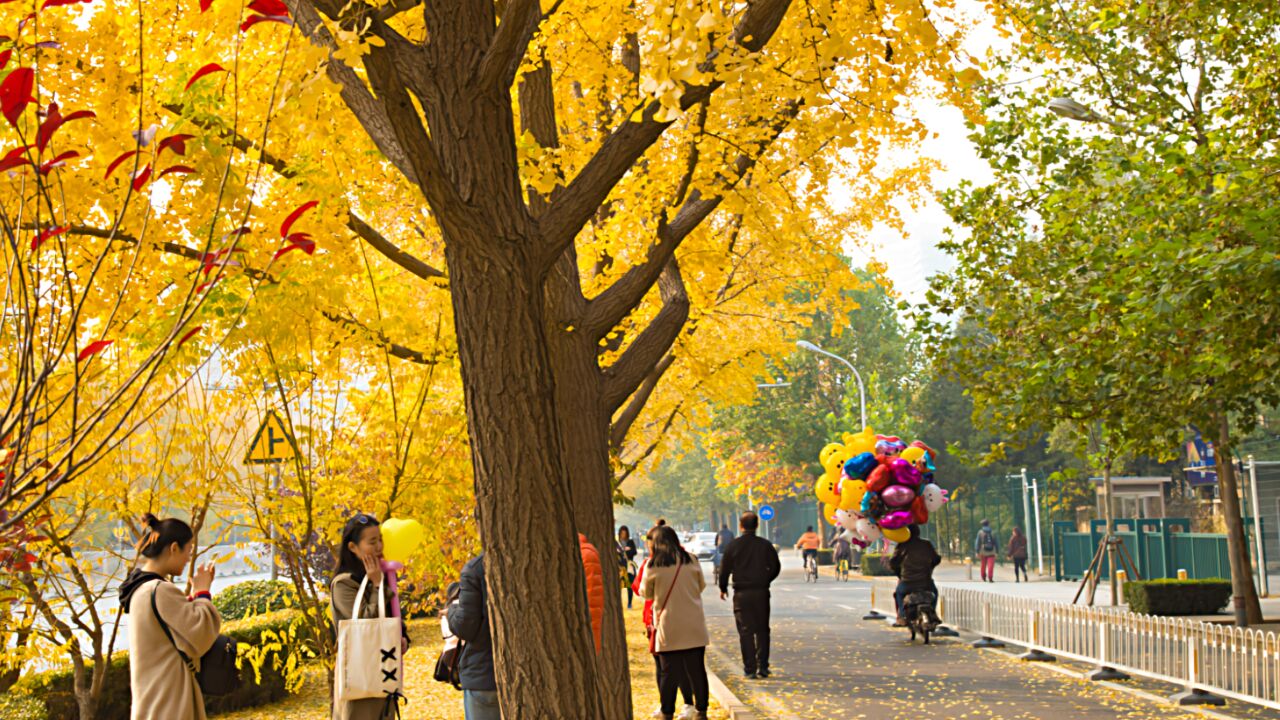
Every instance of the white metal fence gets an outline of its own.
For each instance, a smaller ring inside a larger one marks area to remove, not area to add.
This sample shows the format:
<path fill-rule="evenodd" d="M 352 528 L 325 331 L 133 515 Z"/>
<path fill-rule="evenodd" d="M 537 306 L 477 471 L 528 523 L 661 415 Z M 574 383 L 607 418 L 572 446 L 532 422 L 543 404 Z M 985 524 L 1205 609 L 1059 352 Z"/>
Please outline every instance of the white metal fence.
<path fill-rule="evenodd" d="M 1274 633 L 1176 618 L 1143 615 L 1116 608 L 1077 606 L 1059 602 L 1013 597 L 971 589 L 940 587 L 939 613 L 946 624 L 986 637 L 1066 659 L 1087 663 L 1268 707 L 1280 710 L 1280 638 Z M 873 585 L 872 602 L 874 609 L 893 614 L 894 600 L 888 585 Z"/>

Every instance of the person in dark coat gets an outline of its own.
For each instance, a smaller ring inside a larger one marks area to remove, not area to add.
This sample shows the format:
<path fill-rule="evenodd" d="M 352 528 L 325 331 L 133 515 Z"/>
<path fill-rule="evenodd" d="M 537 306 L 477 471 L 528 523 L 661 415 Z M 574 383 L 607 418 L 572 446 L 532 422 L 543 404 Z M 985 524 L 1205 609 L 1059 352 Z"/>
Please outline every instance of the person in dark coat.
<path fill-rule="evenodd" d="M 770 542 L 756 535 L 760 520 L 754 512 L 746 512 L 740 518 L 741 535 L 729 543 L 722 556 L 718 581 L 721 599 L 726 600 L 730 581 L 734 587 L 733 602 L 734 615 L 739 635 L 745 677 L 751 679 L 766 678 L 770 675 L 769 662 L 770 627 L 770 584 L 780 575 L 781 565 L 776 549 Z"/>
<path fill-rule="evenodd" d="M 464 565 L 460 579 L 461 585 L 458 598 L 448 606 L 447 619 L 450 631 L 466 642 L 458 665 L 460 682 L 464 695 L 464 712 L 466 720 L 501 720 L 494 666 L 491 630 L 487 612 L 487 592 L 484 567 L 484 552 Z"/>
<path fill-rule="evenodd" d="M 1015 583 L 1024 580 L 1029 581 L 1026 568 L 1028 557 L 1028 542 L 1020 527 L 1014 527 L 1006 551 L 1007 555 L 1014 565 L 1015 573 Z"/>
<path fill-rule="evenodd" d="M 927 591 L 937 594 L 938 590 L 932 578 L 933 569 L 941 562 L 941 557 L 931 543 L 920 536 L 919 525 L 912 524 L 908 526 L 910 533 L 910 539 L 898 544 L 890 560 L 890 568 L 900 580 L 894 594 L 898 617 L 894 625 L 903 626 L 907 624 L 904 612 L 903 599 L 912 592 Z"/>

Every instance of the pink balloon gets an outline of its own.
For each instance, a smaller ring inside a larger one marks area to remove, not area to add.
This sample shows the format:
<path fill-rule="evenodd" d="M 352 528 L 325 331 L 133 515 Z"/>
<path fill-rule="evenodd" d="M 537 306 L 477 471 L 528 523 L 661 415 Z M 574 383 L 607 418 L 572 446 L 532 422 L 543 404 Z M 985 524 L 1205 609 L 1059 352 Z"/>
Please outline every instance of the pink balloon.
<path fill-rule="evenodd" d="M 892 530 L 905 527 L 912 523 L 912 513 L 909 511 L 895 511 L 885 515 L 881 520 L 879 524 L 880 528 Z"/>
<path fill-rule="evenodd" d="M 918 468 L 912 463 L 898 457 L 889 463 L 889 467 L 897 483 L 913 487 L 919 486 L 922 476 Z"/>
<path fill-rule="evenodd" d="M 881 497 L 886 504 L 892 507 L 899 508 L 909 505 L 915 498 L 916 494 L 914 490 L 909 487 L 902 485 L 893 485 L 886 489 L 881 493 Z"/>

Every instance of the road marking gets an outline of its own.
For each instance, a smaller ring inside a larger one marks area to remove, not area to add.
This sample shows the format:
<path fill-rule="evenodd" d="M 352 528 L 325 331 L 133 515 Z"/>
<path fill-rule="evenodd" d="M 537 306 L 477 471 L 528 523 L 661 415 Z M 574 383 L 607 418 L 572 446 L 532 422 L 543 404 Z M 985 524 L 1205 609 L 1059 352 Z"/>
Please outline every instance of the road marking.
<path fill-rule="evenodd" d="M 838 604 L 837 607 L 841 608 L 848 611 L 855 612 L 856 612 L 856 609 L 842 604 Z"/>
<path fill-rule="evenodd" d="M 779 587 L 778 589 L 783 591 L 790 592 L 792 591 L 792 588 L 784 587 Z"/>
<path fill-rule="evenodd" d="M 809 599 L 817 601 L 821 601 L 821 598 L 811 595 L 806 595 L 805 597 Z"/>

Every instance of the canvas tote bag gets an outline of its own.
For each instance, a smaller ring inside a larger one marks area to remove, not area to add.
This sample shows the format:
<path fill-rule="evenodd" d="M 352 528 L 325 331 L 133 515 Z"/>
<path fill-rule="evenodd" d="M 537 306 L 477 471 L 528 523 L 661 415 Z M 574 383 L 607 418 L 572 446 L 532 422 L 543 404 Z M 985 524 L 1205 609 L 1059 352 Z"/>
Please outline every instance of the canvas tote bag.
<path fill-rule="evenodd" d="M 338 650 L 335 668 L 335 699 L 340 702 L 371 698 L 397 698 L 401 696 L 403 681 L 401 650 L 401 619 L 387 616 L 382 584 L 378 588 L 378 616 L 374 618 L 359 618 L 359 612 L 368 582 L 367 576 L 362 581 L 354 602 L 350 619 L 340 621 L 338 629 Z"/>

